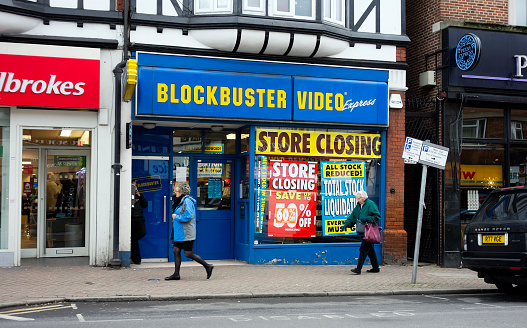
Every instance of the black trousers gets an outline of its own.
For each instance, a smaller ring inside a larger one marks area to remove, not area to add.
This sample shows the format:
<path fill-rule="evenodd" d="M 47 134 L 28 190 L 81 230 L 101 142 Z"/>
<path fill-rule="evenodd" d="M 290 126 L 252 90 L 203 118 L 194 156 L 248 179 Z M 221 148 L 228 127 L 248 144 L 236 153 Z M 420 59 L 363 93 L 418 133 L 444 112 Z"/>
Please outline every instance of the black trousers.
<path fill-rule="evenodd" d="M 143 238 L 146 234 L 146 229 L 144 220 L 139 221 L 132 221 L 131 224 L 131 259 L 133 263 L 141 263 L 141 255 L 139 245 L 139 240 Z"/>
<path fill-rule="evenodd" d="M 379 268 L 379 264 L 377 258 L 374 248 L 374 243 L 370 243 L 365 241 L 361 238 L 361 245 L 359 249 L 359 255 L 357 267 L 358 271 L 361 271 L 363 265 L 365 261 L 367 256 L 369 257 L 372 265 L 372 268 L 375 269 Z"/>

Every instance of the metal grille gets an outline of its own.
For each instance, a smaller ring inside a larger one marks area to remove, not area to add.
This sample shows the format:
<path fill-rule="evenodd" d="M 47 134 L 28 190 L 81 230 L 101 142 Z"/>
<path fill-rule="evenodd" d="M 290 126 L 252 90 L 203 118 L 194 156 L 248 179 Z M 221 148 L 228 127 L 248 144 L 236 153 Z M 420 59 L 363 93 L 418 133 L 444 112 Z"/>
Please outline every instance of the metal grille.
<path fill-rule="evenodd" d="M 425 207 L 423 210 L 423 216 L 419 257 L 419 261 L 435 263 L 440 264 L 440 231 L 438 203 L 439 191 L 439 173 L 437 169 L 428 167 L 425 198 Z M 406 102 L 406 120 L 405 124 L 406 136 L 425 141 L 428 140 L 432 143 L 439 144 L 438 124 L 439 102 L 435 97 L 425 97 L 427 98 L 408 99 Z M 414 254 L 422 174 L 423 166 L 419 164 L 405 164 L 405 182 L 404 227 L 407 233 L 407 239 L 408 257 L 412 258 Z"/>

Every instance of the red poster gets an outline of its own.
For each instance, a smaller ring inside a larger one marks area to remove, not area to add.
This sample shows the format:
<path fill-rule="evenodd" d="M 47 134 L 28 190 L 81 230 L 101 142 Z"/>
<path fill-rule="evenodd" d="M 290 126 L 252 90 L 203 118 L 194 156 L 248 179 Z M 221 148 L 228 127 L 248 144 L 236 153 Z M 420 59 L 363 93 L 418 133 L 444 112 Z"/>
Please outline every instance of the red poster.
<path fill-rule="evenodd" d="M 300 161 L 271 160 L 269 171 L 269 185 L 270 189 L 269 198 L 269 212 L 268 235 L 278 237 L 316 237 L 316 199 L 318 178 L 317 174 L 318 170 L 318 163 L 314 162 Z"/>
<path fill-rule="evenodd" d="M 23 174 L 25 175 L 29 175 L 33 174 L 33 165 L 29 164 L 23 164 Z"/>

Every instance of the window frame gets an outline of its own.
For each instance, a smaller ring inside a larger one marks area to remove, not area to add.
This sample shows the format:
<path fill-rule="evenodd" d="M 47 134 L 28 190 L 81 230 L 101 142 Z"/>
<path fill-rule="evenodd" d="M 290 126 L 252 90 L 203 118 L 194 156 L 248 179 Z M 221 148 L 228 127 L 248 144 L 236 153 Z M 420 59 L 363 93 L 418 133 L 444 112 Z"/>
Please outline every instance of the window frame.
<path fill-rule="evenodd" d="M 233 1 L 229 0 L 222 0 L 227 2 L 227 8 L 219 8 L 217 3 L 221 0 L 208 0 L 211 4 L 212 6 L 205 9 L 201 9 L 199 8 L 199 4 L 200 0 L 194 0 L 194 13 L 197 14 L 201 14 L 222 13 L 233 13 Z"/>
<path fill-rule="evenodd" d="M 269 16 L 281 17 L 294 18 L 309 20 L 316 20 L 316 6 L 317 0 L 305 0 L 311 2 L 311 8 L 312 16 L 303 16 L 297 15 L 295 11 L 296 7 L 295 0 L 287 0 L 289 4 L 290 11 L 286 12 L 277 10 L 278 4 L 280 0 L 270 0 L 269 3 Z"/>
<path fill-rule="evenodd" d="M 346 1 L 344 0 L 323 0 L 322 13 L 322 17 L 323 21 L 324 21 L 336 24 L 343 26 L 345 26 L 346 10 Z M 337 14 L 337 7 L 336 5 L 339 1 L 341 4 L 341 11 L 342 9 L 341 15 L 341 20 L 339 20 L 335 18 Z M 326 1 L 330 2 L 330 17 L 325 16 L 327 11 L 325 5 Z"/>

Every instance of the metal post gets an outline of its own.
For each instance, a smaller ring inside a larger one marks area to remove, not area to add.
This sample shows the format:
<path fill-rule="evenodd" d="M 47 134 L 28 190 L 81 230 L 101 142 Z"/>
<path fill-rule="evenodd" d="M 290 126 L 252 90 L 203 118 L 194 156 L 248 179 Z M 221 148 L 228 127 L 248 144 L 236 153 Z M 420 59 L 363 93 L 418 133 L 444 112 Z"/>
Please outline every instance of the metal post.
<path fill-rule="evenodd" d="M 425 206 L 424 200 L 426 189 L 427 165 L 423 165 L 421 184 L 420 196 L 419 203 L 418 218 L 416 234 L 414 254 L 413 263 L 412 280 L 412 284 L 416 284 L 417 268 L 418 264 L 420 243 L 421 235 L 422 223 L 423 209 Z"/>

